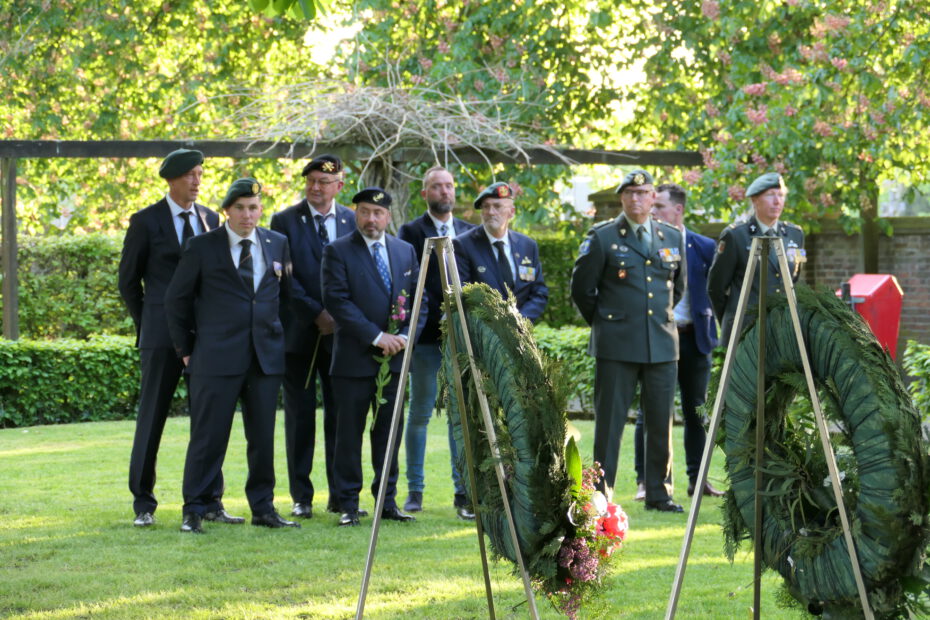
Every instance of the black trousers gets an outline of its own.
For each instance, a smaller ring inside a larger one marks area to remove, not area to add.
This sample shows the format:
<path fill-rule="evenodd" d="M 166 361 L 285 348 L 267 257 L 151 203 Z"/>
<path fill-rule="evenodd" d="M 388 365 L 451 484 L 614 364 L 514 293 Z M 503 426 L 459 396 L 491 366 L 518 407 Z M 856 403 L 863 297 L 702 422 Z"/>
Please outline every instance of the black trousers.
<path fill-rule="evenodd" d="M 686 469 L 689 481 L 696 482 L 698 475 L 705 445 L 706 433 L 702 416 L 698 415 L 697 409 L 706 402 L 707 391 L 712 363 L 711 356 L 702 354 L 698 349 L 693 330 L 679 333 L 680 353 L 677 374 L 684 426 L 684 446 L 686 461 Z M 634 440 L 635 455 L 634 459 L 638 483 L 644 480 L 643 457 L 643 417 L 641 409 L 637 418 Z"/>
<path fill-rule="evenodd" d="M 275 479 L 273 458 L 276 397 L 281 384 L 282 375 L 264 375 L 258 361 L 254 356 L 246 374 L 239 376 L 211 376 L 192 374 L 191 379 L 191 431 L 185 464 L 183 485 L 184 513 L 204 514 L 223 507 L 213 496 L 212 485 L 224 462 L 237 401 L 241 403 L 243 423 L 247 446 L 248 475 L 245 491 L 252 514 L 264 514 L 273 510 L 273 494 Z"/>
<path fill-rule="evenodd" d="M 633 400 L 637 385 L 641 387 L 641 403 L 644 411 L 645 435 L 645 481 L 647 501 L 661 502 L 671 498 L 671 450 L 670 443 L 675 377 L 677 362 L 650 363 L 634 363 L 597 358 L 595 376 L 595 414 L 594 459 L 600 463 L 605 473 L 599 488 L 614 487 L 621 440 L 629 408 Z"/>
<path fill-rule="evenodd" d="M 336 399 L 338 416 L 335 462 L 335 480 L 340 508 L 344 513 L 358 510 L 359 497 L 363 484 L 361 457 L 364 430 L 376 391 L 375 377 L 354 378 L 333 376 L 332 381 Z M 371 488 L 373 496 L 377 497 L 382 475 L 384 460 L 388 452 L 388 442 L 394 401 L 399 381 L 399 373 L 392 373 L 391 380 L 383 391 L 383 397 L 388 401 L 380 407 L 369 433 L 372 463 L 375 471 Z M 394 442 L 384 505 L 384 509 L 396 508 L 396 484 L 398 476 L 398 451 L 403 433 L 403 418 L 402 414 Z"/>
<path fill-rule="evenodd" d="M 322 341 L 316 355 L 313 376 L 308 385 L 308 376 L 313 355 L 312 349 L 303 353 L 287 353 L 286 358 L 286 369 L 283 395 L 285 419 L 285 443 L 287 458 L 289 489 L 293 502 L 313 503 L 314 487 L 310 477 L 315 453 L 317 396 L 316 383 L 318 379 L 323 397 L 323 429 L 327 484 L 331 497 L 335 488 L 333 480 L 336 433 L 336 408 L 331 381 L 328 371 L 331 360 L 331 352 Z M 332 340 L 332 336 L 324 336 L 324 340 Z"/>
<path fill-rule="evenodd" d="M 141 378 L 140 398 L 129 468 L 129 488 L 134 497 L 133 508 L 135 513 L 155 511 L 158 503 L 154 495 L 157 455 L 173 396 L 183 374 L 190 395 L 190 378 L 183 370 L 183 364 L 172 348 L 142 348 L 140 352 Z M 210 488 L 217 501 L 221 500 L 224 484 L 221 470 Z"/>

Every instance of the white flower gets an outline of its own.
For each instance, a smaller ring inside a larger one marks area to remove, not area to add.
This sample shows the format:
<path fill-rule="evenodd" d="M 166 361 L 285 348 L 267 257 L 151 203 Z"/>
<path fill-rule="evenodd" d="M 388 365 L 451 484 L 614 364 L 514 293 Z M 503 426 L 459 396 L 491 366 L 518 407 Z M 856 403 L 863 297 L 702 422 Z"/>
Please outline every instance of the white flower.
<path fill-rule="evenodd" d="M 608 501 L 604 494 L 599 491 L 595 491 L 592 495 L 592 503 L 595 508 L 600 516 L 607 515 Z"/>

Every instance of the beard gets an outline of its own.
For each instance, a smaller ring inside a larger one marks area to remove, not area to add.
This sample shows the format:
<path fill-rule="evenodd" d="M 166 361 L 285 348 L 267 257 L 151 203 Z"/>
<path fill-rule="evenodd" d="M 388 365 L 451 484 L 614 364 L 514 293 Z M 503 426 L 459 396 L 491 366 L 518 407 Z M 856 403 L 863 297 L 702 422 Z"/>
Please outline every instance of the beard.
<path fill-rule="evenodd" d="M 430 211 L 434 213 L 443 215 L 449 213 L 453 210 L 454 204 L 450 202 L 431 201 L 427 203 Z"/>

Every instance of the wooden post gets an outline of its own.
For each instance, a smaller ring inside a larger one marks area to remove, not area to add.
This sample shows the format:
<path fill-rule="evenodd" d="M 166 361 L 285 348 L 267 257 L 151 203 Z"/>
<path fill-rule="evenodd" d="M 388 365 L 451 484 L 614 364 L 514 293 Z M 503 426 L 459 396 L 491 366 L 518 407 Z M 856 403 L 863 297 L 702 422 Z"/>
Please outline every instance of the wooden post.
<path fill-rule="evenodd" d="M 2 256 L 3 278 L 2 292 L 3 308 L 3 336 L 8 339 L 16 341 L 19 337 L 18 310 L 18 253 L 15 198 L 16 188 L 16 158 L 1 158 L 0 163 L 0 176 L 3 182 L 2 195 L 2 227 Z"/>

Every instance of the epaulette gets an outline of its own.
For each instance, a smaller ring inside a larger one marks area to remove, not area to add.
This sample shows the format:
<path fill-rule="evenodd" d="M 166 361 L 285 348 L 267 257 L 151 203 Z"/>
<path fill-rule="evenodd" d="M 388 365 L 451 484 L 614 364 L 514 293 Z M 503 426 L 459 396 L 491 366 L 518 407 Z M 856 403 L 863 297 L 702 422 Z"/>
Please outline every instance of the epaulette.
<path fill-rule="evenodd" d="M 590 235 L 594 233 L 600 229 L 606 226 L 615 221 L 615 219 L 607 219 L 593 224 L 591 228 L 587 232 L 587 234 Z"/>
<path fill-rule="evenodd" d="M 792 228 L 803 231 L 802 227 L 793 223 L 785 221 L 781 222 L 786 226 Z"/>

